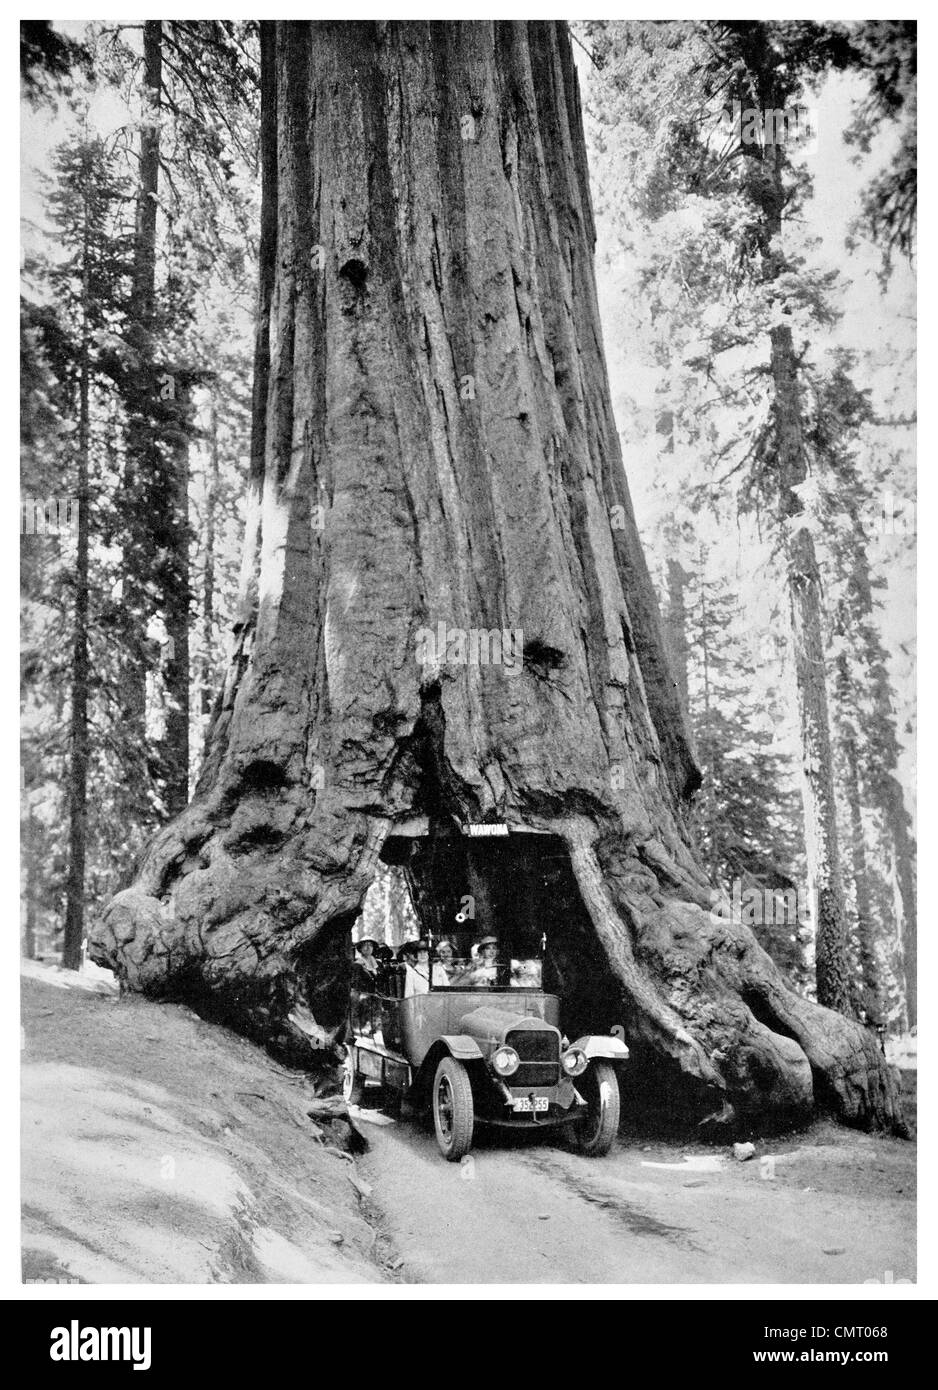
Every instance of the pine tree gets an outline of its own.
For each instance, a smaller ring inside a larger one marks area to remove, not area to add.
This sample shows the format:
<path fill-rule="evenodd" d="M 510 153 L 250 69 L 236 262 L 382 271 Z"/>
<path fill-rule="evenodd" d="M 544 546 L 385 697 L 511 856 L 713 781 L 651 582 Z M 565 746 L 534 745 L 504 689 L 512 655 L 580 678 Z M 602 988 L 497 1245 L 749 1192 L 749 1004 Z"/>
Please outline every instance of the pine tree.
<path fill-rule="evenodd" d="M 713 479 L 697 487 L 700 501 L 735 477 L 740 508 L 753 510 L 772 525 L 777 552 L 784 561 L 803 749 L 806 837 L 815 885 L 818 998 L 849 1011 L 851 980 L 825 657 L 824 577 L 819 566 L 812 501 L 825 460 L 811 455 L 806 438 L 811 384 L 810 344 L 832 321 L 833 276 L 815 272 L 791 245 L 790 228 L 811 191 L 788 122 L 796 124 L 807 87 L 829 69 L 862 65 L 862 55 L 847 28 L 796 22 L 594 26 L 592 33 L 601 74 L 594 84 L 594 109 L 611 146 L 623 121 L 631 128 L 624 145 L 640 181 L 633 212 L 625 217 L 625 237 L 630 236 L 629 217 L 656 228 L 656 248 L 641 283 L 668 315 L 670 349 L 681 364 L 671 395 L 682 414 L 733 410 L 733 428 L 722 438 L 697 420 L 693 426 L 710 455 Z M 734 101 L 746 116 L 736 129 L 721 116 Z M 641 97 L 630 107 L 626 95 L 641 82 Z"/>
<path fill-rule="evenodd" d="M 37 596 L 44 602 L 51 598 L 63 617 L 67 611 L 71 630 L 71 651 L 65 684 L 69 697 L 67 773 L 68 870 L 65 888 L 64 966 L 76 970 L 80 964 L 85 921 L 90 725 L 92 594 L 91 546 L 94 486 L 101 472 L 91 466 L 100 389 L 107 383 L 106 358 L 101 349 L 121 312 L 127 268 L 119 211 L 122 193 L 113 158 L 101 140 L 85 132 L 54 153 L 48 202 L 50 223 L 56 240 L 56 260 L 29 268 L 43 280 L 54 307 L 28 310 L 50 353 L 57 397 L 70 428 L 70 446 L 62 451 L 58 495 L 67 499 L 72 533 L 65 543 L 53 590 L 45 584 Z"/>
<path fill-rule="evenodd" d="M 883 962 L 894 954 L 893 942 L 900 942 L 898 967 L 903 984 L 907 1017 L 916 1021 L 916 958 L 915 845 L 898 775 L 900 750 L 888 660 L 878 625 L 877 586 L 870 559 L 870 547 L 876 540 L 877 508 L 874 491 L 859 465 L 865 429 L 876 422 L 871 404 L 850 378 L 855 362 L 850 354 L 838 351 L 827 374 L 814 383 L 809 438 L 812 451 L 824 462 L 827 491 L 822 503 L 826 523 L 823 528 L 824 548 L 834 581 L 829 650 L 833 653 L 835 708 L 842 750 L 842 775 L 852 849 L 857 942 L 863 1011 L 872 1021 L 882 1019 L 887 985 Z M 892 893 L 877 892 L 877 879 L 892 885 Z M 875 819 L 871 827 L 864 812 L 867 807 Z"/>

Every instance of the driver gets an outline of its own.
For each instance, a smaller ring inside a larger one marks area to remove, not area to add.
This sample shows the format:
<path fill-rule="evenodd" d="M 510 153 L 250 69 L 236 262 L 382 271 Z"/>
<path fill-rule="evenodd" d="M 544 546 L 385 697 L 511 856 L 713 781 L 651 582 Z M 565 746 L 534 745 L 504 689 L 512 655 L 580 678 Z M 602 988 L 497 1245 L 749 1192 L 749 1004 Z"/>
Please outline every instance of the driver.
<path fill-rule="evenodd" d="M 460 976 L 456 983 L 472 988 L 492 986 L 496 985 L 498 944 L 497 937 L 491 935 L 482 937 L 476 947 L 474 959 Z"/>

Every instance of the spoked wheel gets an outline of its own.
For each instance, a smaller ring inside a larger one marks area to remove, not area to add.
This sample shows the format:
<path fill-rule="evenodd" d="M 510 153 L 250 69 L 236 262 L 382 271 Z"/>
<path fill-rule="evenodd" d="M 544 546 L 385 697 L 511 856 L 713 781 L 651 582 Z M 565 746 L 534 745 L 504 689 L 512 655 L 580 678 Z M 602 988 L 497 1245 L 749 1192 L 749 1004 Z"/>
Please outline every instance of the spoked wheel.
<path fill-rule="evenodd" d="M 356 1052 L 354 1046 L 349 1046 L 347 1050 L 344 1065 L 342 1089 L 343 1097 L 348 1105 L 360 1105 L 363 1094 L 363 1083 L 357 1072 L 355 1062 Z"/>
<path fill-rule="evenodd" d="M 579 1152 L 587 1156 L 604 1156 L 609 1152 L 618 1132 L 620 1113 L 620 1096 L 617 1077 L 614 1068 L 607 1061 L 597 1060 L 592 1062 L 576 1085 L 588 1105 L 587 1114 L 573 1126 L 574 1141 Z"/>
<path fill-rule="evenodd" d="M 464 1065 L 450 1057 L 444 1057 L 437 1067 L 433 1085 L 432 1108 L 436 1138 L 442 1155 L 450 1162 L 458 1161 L 471 1149 L 474 1126 L 474 1106 L 470 1079 Z"/>

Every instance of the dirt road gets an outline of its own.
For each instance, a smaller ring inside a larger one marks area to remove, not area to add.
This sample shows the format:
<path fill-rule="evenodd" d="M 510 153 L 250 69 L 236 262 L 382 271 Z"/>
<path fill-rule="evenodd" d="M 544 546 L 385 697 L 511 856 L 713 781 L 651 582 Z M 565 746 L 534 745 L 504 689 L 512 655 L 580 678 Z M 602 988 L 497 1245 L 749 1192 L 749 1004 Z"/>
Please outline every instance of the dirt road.
<path fill-rule="evenodd" d="M 910 1143 L 855 1134 L 825 1124 L 782 1144 L 761 1145 L 751 1161 L 739 1164 L 725 1151 L 619 1145 L 606 1160 L 587 1160 L 550 1141 L 533 1144 L 525 1138 L 481 1138 L 471 1156 L 455 1166 L 440 1159 L 432 1134 L 413 1123 L 384 1126 L 364 1125 L 371 1151 L 358 1163 L 387 1222 L 387 1233 L 405 1262 L 399 1274 L 408 1281 L 466 1283 L 520 1282 L 677 1283 L 888 1283 L 914 1279 L 914 1148 Z"/>

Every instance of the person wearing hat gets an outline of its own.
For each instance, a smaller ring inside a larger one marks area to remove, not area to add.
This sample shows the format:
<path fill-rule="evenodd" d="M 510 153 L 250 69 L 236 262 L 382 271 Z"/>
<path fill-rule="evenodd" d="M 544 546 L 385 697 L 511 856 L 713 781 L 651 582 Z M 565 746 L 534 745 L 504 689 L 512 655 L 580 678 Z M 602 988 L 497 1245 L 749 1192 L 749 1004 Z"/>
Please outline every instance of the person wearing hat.
<path fill-rule="evenodd" d="M 497 982 L 497 961 L 498 941 L 494 934 L 482 937 L 474 948 L 474 959 L 454 983 L 471 988 L 494 986 Z"/>
<path fill-rule="evenodd" d="M 446 938 L 442 938 L 436 947 L 432 969 L 432 983 L 434 987 L 448 987 L 454 974 L 455 966 L 455 952 L 452 942 Z"/>
<path fill-rule="evenodd" d="M 358 957 L 355 963 L 355 971 L 357 976 L 368 977 L 362 978 L 360 988 L 374 992 L 376 985 L 376 980 L 378 969 L 377 951 L 379 943 L 372 937 L 363 937 L 355 944 Z"/>
<path fill-rule="evenodd" d="M 429 992 L 430 984 L 430 967 L 428 942 L 422 938 L 415 941 L 405 942 L 399 953 L 399 959 L 403 959 L 405 969 L 404 998 Z"/>
<path fill-rule="evenodd" d="M 496 981 L 498 941 L 494 934 L 482 938 L 478 944 L 478 954 L 475 972 L 477 985 L 494 985 Z"/>
<path fill-rule="evenodd" d="M 353 966 L 351 984 L 353 1011 L 353 1016 L 361 1032 L 375 1031 L 375 1001 L 369 996 L 374 996 L 378 987 L 378 963 L 376 957 L 377 941 L 370 937 L 363 937 L 356 944 L 357 957 Z"/>

